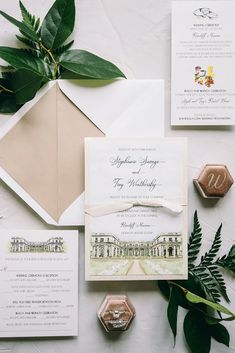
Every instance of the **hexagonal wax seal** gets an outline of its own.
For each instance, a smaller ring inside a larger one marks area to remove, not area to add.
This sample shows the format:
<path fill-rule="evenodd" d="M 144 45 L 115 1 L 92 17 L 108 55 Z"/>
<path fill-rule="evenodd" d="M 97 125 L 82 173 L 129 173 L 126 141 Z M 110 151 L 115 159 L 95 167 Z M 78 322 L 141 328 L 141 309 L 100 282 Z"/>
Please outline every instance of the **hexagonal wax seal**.
<path fill-rule="evenodd" d="M 135 309 L 129 299 L 127 295 L 121 294 L 116 295 L 106 295 L 106 296 L 97 313 L 99 319 L 104 328 L 107 332 L 114 331 L 126 331 L 131 323 L 135 316 Z"/>
<path fill-rule="evenodd" d="M 220 198 L 224 196 L 228 191 L 232 185 L 234 181 L 226 165 L 216 164 L 207 164 L 205 166 L 197 179 L 194 179 L 194 183 L 201 195 L 205 198 Z"/>

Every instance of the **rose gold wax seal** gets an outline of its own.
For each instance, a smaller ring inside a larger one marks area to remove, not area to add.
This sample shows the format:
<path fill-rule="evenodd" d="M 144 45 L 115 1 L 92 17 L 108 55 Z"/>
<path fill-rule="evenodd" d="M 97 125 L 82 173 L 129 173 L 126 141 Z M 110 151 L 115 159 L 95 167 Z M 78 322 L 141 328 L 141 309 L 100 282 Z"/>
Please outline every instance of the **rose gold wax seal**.
<path fill-rule="evenodd" d="M 126 331 L 131 323 L 135 316 L 135 309 L 129 299 L 127 295 L 121 294 L 116 295 L 106 295 L 106 296 L 97 313 L 99 319 L 104 328 L 107 332 L 114 331 Z"/>
<path fill-rule="evenodd" d="M 232 177 L 226 165 L 216 164 L 207 164 L 203 169 L 198 178 L 194 179 L 194 183 L 201 195 L 205 198 L 219 198 L 224 197 L 234 182 Z"/>

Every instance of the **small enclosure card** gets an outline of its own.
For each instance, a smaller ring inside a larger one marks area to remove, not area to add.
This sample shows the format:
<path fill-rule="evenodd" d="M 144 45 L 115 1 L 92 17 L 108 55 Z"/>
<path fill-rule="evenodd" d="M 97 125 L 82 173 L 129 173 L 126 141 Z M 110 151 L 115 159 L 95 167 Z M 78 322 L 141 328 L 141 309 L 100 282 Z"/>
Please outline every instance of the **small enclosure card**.
<path fill-rule="evenodd" d="M 172 125 L 235 125 L 235 86 L 233 81 L 235 76 L 235 39 L 234 35 L 235 29 L 234 12 L 235 14 L 235 1 L 173 1 L 172 6 L 172 64 L 171 107 Z"/>
<path fill-rule="evenodd" d="M 78 231 L 46 231 L 42 230 L 34 231 L 21 231 L 5 230 L 0 232 L 1 243 L 0 244 L 0 322 L 0 337 L 29 337 L 52 336 L 77 336 L 78 306 Z"/>
<path fill-rule="evenodd" d="M 187 207 L 186 140 L 166 138 L 162 139 L 122 139 L 100 138 L 87 138 L 85 144 L 85 225 L 86 247 L 86 280 L 142 280 L 187 278 L 187 236 L 186 213 Z"/>

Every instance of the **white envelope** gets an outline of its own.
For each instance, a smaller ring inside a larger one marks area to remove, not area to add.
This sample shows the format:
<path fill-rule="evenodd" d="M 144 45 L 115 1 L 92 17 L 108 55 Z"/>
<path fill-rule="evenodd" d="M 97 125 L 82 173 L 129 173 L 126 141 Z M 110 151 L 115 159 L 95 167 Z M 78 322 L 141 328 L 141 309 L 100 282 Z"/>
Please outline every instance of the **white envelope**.
<path fill-rule="evenodd" d="M 48 223 L 54 225 L 67 226 L 84 225 L 83 142 L 85 136 L 136 137 L 164 137 L 164 86 L 162 80 L 124 80 L 106 81 L 84 80 L 58 80 L 48 84 L 41 89 L 33 100 L 27 103 L 0 128 L 0 178 L 26 202 L 38 215 Z"/>

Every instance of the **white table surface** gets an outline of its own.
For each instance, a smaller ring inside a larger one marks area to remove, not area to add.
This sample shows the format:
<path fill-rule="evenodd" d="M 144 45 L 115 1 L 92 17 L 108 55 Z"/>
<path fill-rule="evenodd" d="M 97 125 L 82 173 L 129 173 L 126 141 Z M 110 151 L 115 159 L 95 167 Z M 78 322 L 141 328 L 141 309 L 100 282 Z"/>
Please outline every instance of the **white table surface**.
<path fill-rule="evenodd" d="M 198 210 L 204 234 L 203 248 L 208 249 L 214 234 L 221 221 L 223 222 L 223 246 L 221 254 L 227 251 L 235 241 L 235 186 L 231 189 L 226 197 L 218 202 L 203 201 L 195 190 L 192 181 L 196 177 L 205 163 L 225 163 L 235 177 L 235 132 L 233 127 L 170 128 L 170 38 L 171 0 L 76 0 L 77 7 L 76 27 L 74 33 L 75 42 L 73 47 L 89 50 L 114 62 L 124 71 L 129 78 L 165 79 L 165 124 L 167 136 L 185 136 L 189 138 L 188 184 L 189 194 L 189 231 L 191 226 L 194 209 Z M 182 353 L 188 351 L 182 333 L 183 309 L 180 310 L 178 335 L 175 349 L 173 349 L 173 339 L 166 317 L 166 302 L 159 292 L 155 282 L 131 282 L 85 283 L 84 278 L 84 240 L 83 227 L 80 231 L 79 284 L 79 334 L 77 338 L 63 339 L 0 339 L 0 352 L 9 353 L 89 353 L 126 352 L 145 353 L 169 352 Z M 137 316 L 128 332 L 117 335 L 106 334 L 97 322 L 96 311 L 106 293 L 126 292 L 136 307 Z M 54 229 L 46 224 L 6 186 L 0 183 L 0 229 Z M 1 17 L 0 22 L 0 45 L 13 46 L 18 45 L 14 35 L 18 30 Z M 24 4 L 32 12 L 43 18 L 54 0 L 24 0 Z M 235 322 L 226 323 L 231 335 L 231 349 L 213 341 L 211 352 L 235 352 Z M 18 18 L 19 13 L 17 0 L 1 1 L 0 9 Z M 232 300 L 231 308 L 235 313 L 235 278 L 227 275 L 228 292 Z M 0 125 L 11 117 L 0 115 Z"/>

